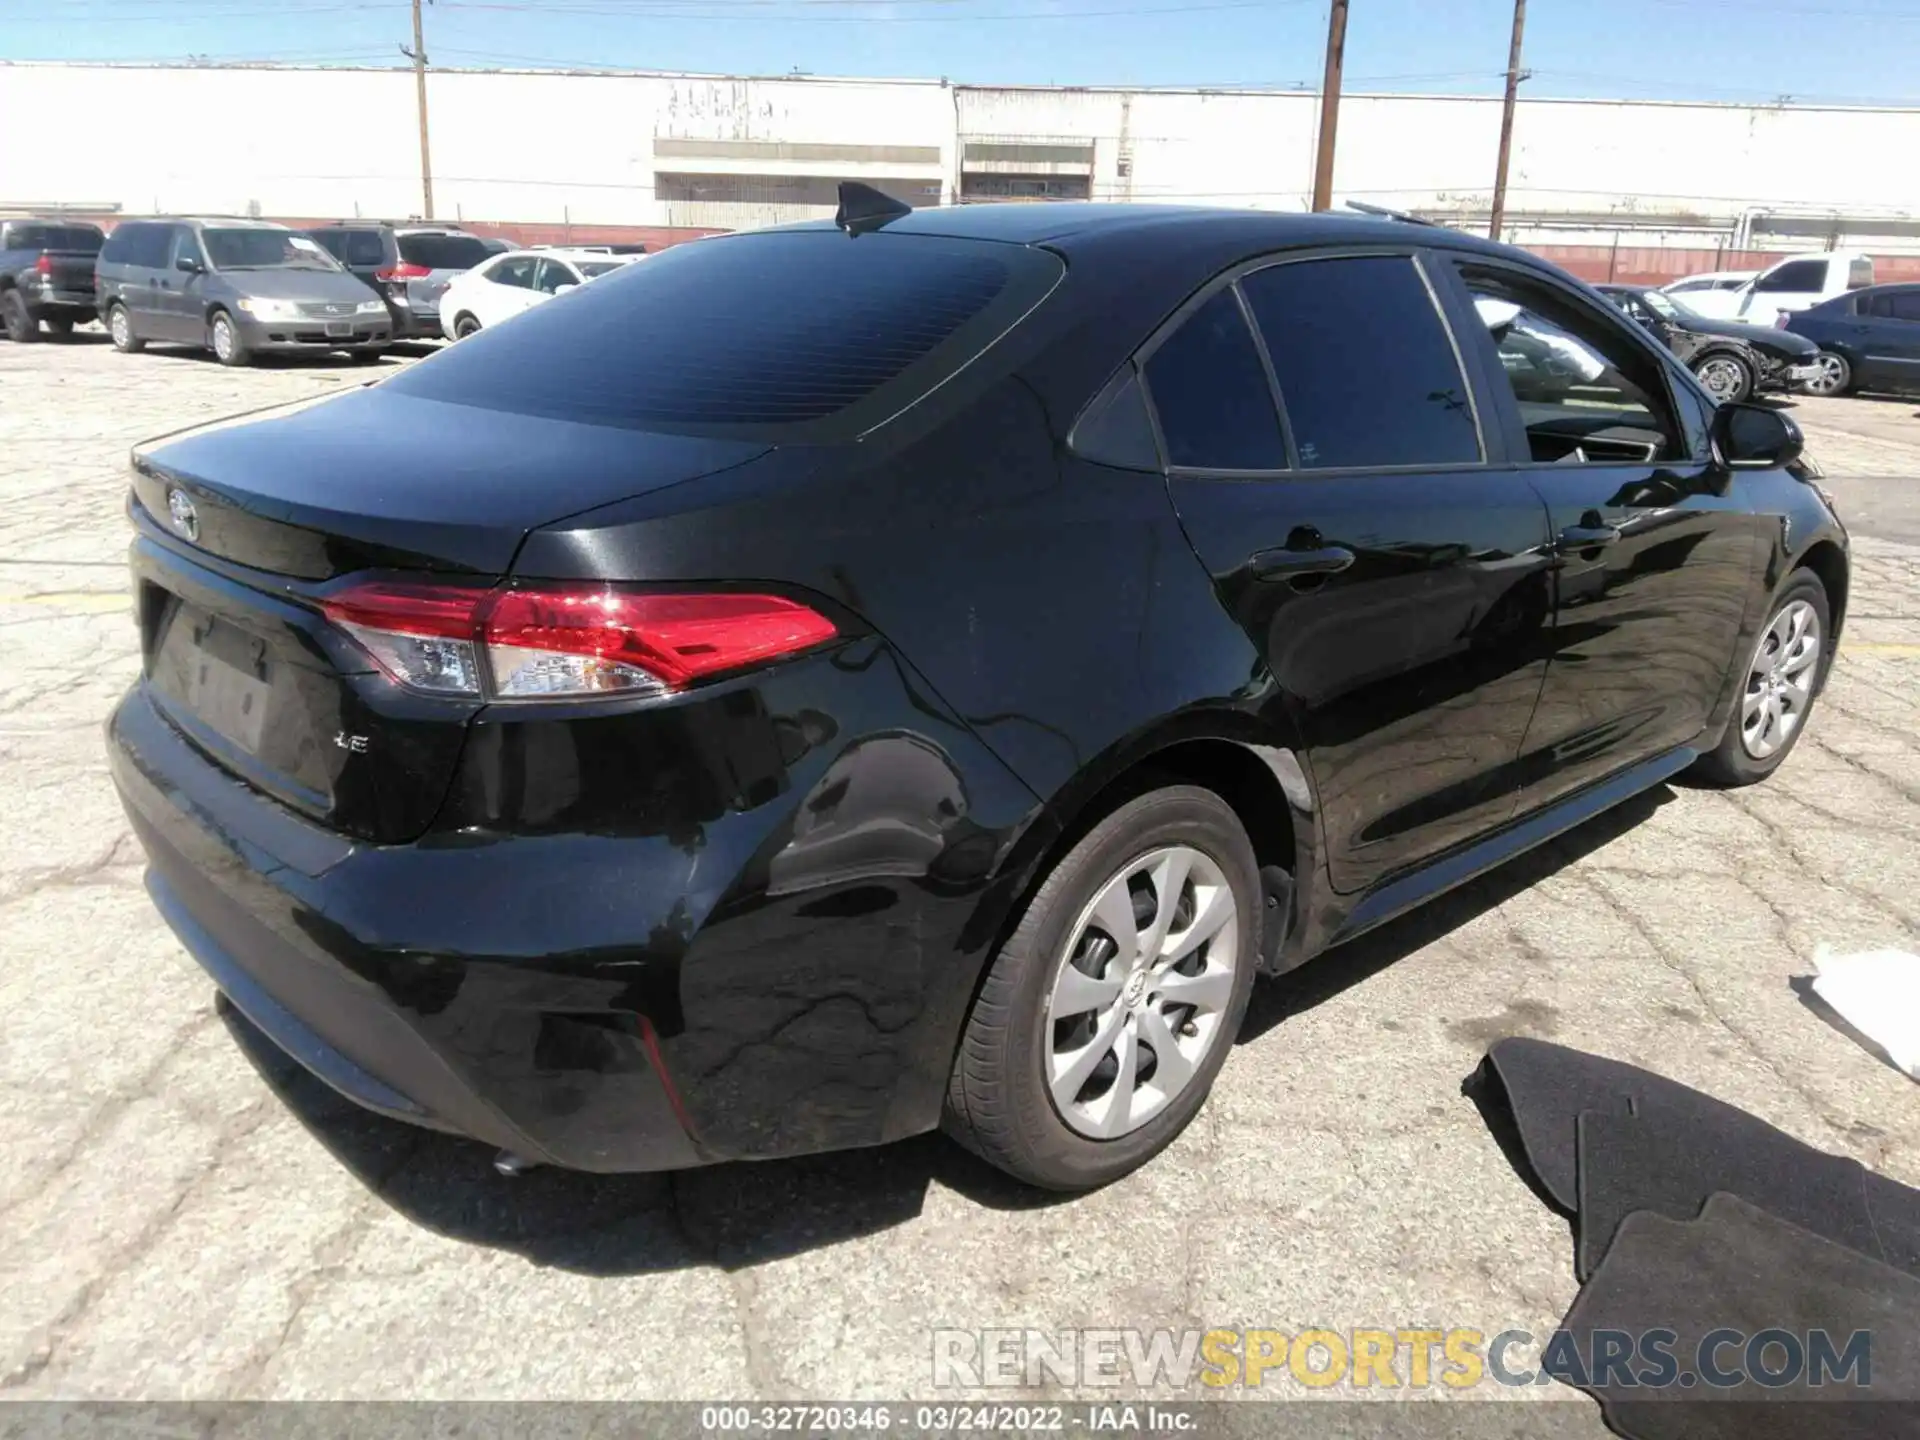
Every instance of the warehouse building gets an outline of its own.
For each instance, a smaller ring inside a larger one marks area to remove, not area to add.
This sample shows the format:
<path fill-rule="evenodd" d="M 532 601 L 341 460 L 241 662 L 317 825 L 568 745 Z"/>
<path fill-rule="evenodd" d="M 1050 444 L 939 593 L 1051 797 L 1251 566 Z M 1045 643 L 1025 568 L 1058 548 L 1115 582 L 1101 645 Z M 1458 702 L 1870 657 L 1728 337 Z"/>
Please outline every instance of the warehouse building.
<path fill-rule="evenodd" d="M 984 87 L 924 81 L 717 77 L 679 74 L 435 69 L 428 78 L 436 216 L 502 225 L 739 228 L 830 214 L 839 179 L 862 179 L 914 204 L 1081 199 L 1211 203 L 1300 211 L 1308 203 L 1319 100 L 1303 91 Z M 0 133 L 28 136 L 58 115 L 59 146 L 9 146 L 0 209 L 60 207 L 109 214 L 196 210 L 285 217 L 422 214 L 413 74 L 405 69 L 126 66 L 30 63 L 0 66 Z M 1853 246 L 1920 256 L 1920 170 L 1890 158 L 1920 154 L 1920 109 L 1525 99 L 1518 107 L 1506 238 L 1541 247 L 1679 248 L 1704 253 Z M 1498 98 L 1349 94 L 1342 108 L 1335 194 L 1473 226 L 1486 224 L 1500 111 Z M 167 144 L 125 144 L 129 119 L 146 116 Z"/>

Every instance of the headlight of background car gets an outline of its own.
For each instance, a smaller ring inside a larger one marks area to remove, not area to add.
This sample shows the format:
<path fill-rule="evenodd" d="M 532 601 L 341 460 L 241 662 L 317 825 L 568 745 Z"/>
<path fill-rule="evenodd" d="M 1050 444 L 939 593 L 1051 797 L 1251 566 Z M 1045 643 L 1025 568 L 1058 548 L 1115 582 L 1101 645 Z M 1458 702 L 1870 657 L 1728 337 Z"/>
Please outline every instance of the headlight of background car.
<path fill-rule="evenodd" d="M 386 309 L 386 303 L 376 298 L 360 302 L 357 308 L 357 313 L 365 315 L 384 313 Z"/>
<path fill-rule="evenodd" d="M 243 311 L 261 320 L 287 320 L 299 318 L 299 307 L 295 301 L 267 298 L 243 298 L 238 301 L 238 307 Z"/>

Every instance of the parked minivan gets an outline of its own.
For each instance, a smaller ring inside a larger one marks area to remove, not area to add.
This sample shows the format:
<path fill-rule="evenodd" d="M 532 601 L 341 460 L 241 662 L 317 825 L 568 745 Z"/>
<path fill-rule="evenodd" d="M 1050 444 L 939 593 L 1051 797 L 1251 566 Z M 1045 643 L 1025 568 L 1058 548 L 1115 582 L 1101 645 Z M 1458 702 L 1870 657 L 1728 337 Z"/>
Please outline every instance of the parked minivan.
<path fill-rule="evenodd" d="M 150 342 L 182 344 L 211 350 L 224 365 L 243 366 L 264 351 L 341 350 L 362 361 L 379 357 L 393 336 L 386 304 L 307 236 L 267 221 L 220 218 L 171 218 L 125 221 L 113 230 L 99 256 L 96 290 L 98 309 L 117 349 L 131 354 Z"/>
<path fill-rule="evenodd" d="M 1705 290 L 1683 296 L 1692 309 L 1710 318 L 1773 326 L 1782 314 L 1798 312 L 1831 298 L 1875 283 L 1873 259 L 1864 253 L 1835 251 L 1820 254 L 1797 256 L 1778 262 L 1737 288 Z"/>
<path fill-rule="evenodd" d="M 496 253 L 486 240 L 456 229 L 431 226 L 396 226 L 380 222 L 338 222 L 305 232 L 385 300 L 394 324 L 395 339 L 438 338 L 442 333 L 440 301 L 450 281 Z"/>

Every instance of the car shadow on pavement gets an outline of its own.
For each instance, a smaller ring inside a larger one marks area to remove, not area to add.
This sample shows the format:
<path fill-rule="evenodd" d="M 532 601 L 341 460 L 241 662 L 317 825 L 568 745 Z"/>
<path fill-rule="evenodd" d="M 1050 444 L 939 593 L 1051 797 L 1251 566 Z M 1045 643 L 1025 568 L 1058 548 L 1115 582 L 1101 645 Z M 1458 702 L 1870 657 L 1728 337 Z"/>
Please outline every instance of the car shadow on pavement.
<path fill-rule="evenodd" d="M 713 1264 L 731 1271 L 877 1233 L 918 1217 L 933 1181 L 981 1206 L 1006 1210 L 1035 1209 L 1072 1201 L 1072 1197 L 1033 1190 L 1003 1175 L 938 1133 L 867 1149 L 658 1174 L 603 1175 L 537 1168 L 507 1180 L 493 1171 L 493 1152 L 481 1144 L 408 1125 L 361 1110 L 308 1073 L 224 1002 L 220 1014 L 241 1050 L 282 1103 L 359 1180 L 407 1219 L 452 1239 L 514 1251 L 537 1263 L 591 1275 L 631 1275 Z M 1672 795 L 1664 786 L 1641 795 L 1567 835 L 1277 980 L 1258 984 L 1241 1038 L 1243 1044 L 1351 987 L 1633 828 Z"/>
<path fill-rule="evenodd" d="M 452 1239 L 515 1251 L 536 1263 L 593 1275 L 642 1274 L 710 1264 L 733 1270 L 884 1231 L 919 1216 L 933 1180 L 984 1207 L 1010 1210 L 1035 1209 L 1071 1198 L 1023 1187 L 937 1133 L 884 1146 L 790 1159 L 732 1163 L 674 1173 L 606 1175 L 536 1168 L 509 1180 L 493 1171 L 493 1150 L 474 1141 L 429 1131 L 362 1110 L 301 1068 L 234 1008 L 222 1002 L 221 1016 L 246 1058 L 295 1117 L 366 1186 L 409 1220 Z"/>
<path fill-rule="evenodd" d="M 1638 826 L 1675 795 L 1664 783 L 1643 792 L 1549 842 L 1416 909 L 1255 988 L 1238 1043 L 1250 1043 L 1293 1016 L 1315 1008 L 1524 891 Z"/>

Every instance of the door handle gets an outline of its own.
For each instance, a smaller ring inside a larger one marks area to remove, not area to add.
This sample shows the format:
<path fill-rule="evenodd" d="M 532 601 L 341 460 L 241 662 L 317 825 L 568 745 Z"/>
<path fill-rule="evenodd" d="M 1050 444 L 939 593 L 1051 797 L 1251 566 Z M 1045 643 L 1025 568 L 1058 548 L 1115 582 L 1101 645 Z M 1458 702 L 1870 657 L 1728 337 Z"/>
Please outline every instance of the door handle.
<path fill-rule="evenodd" d="M 1557 548 L 1561 551 L 1578 550 L 1615 544 L 1622 537 L 1619 527 L 1602 524 L 1577 524 L 1565 527 L 1559 534 Z"/>
<path fill-rule="evenodd" d="M 1279 548 L 1257 552 L 1249 558 L 1248 569 L 1257 580 L 1293 579 L 1306 576 L 1334 574 L 1343 571 L 1353 564 L 1356 557 L 1352 550 L 1339 545 L 1325 545 L 1317 548 L 1303 549 Z"/>

